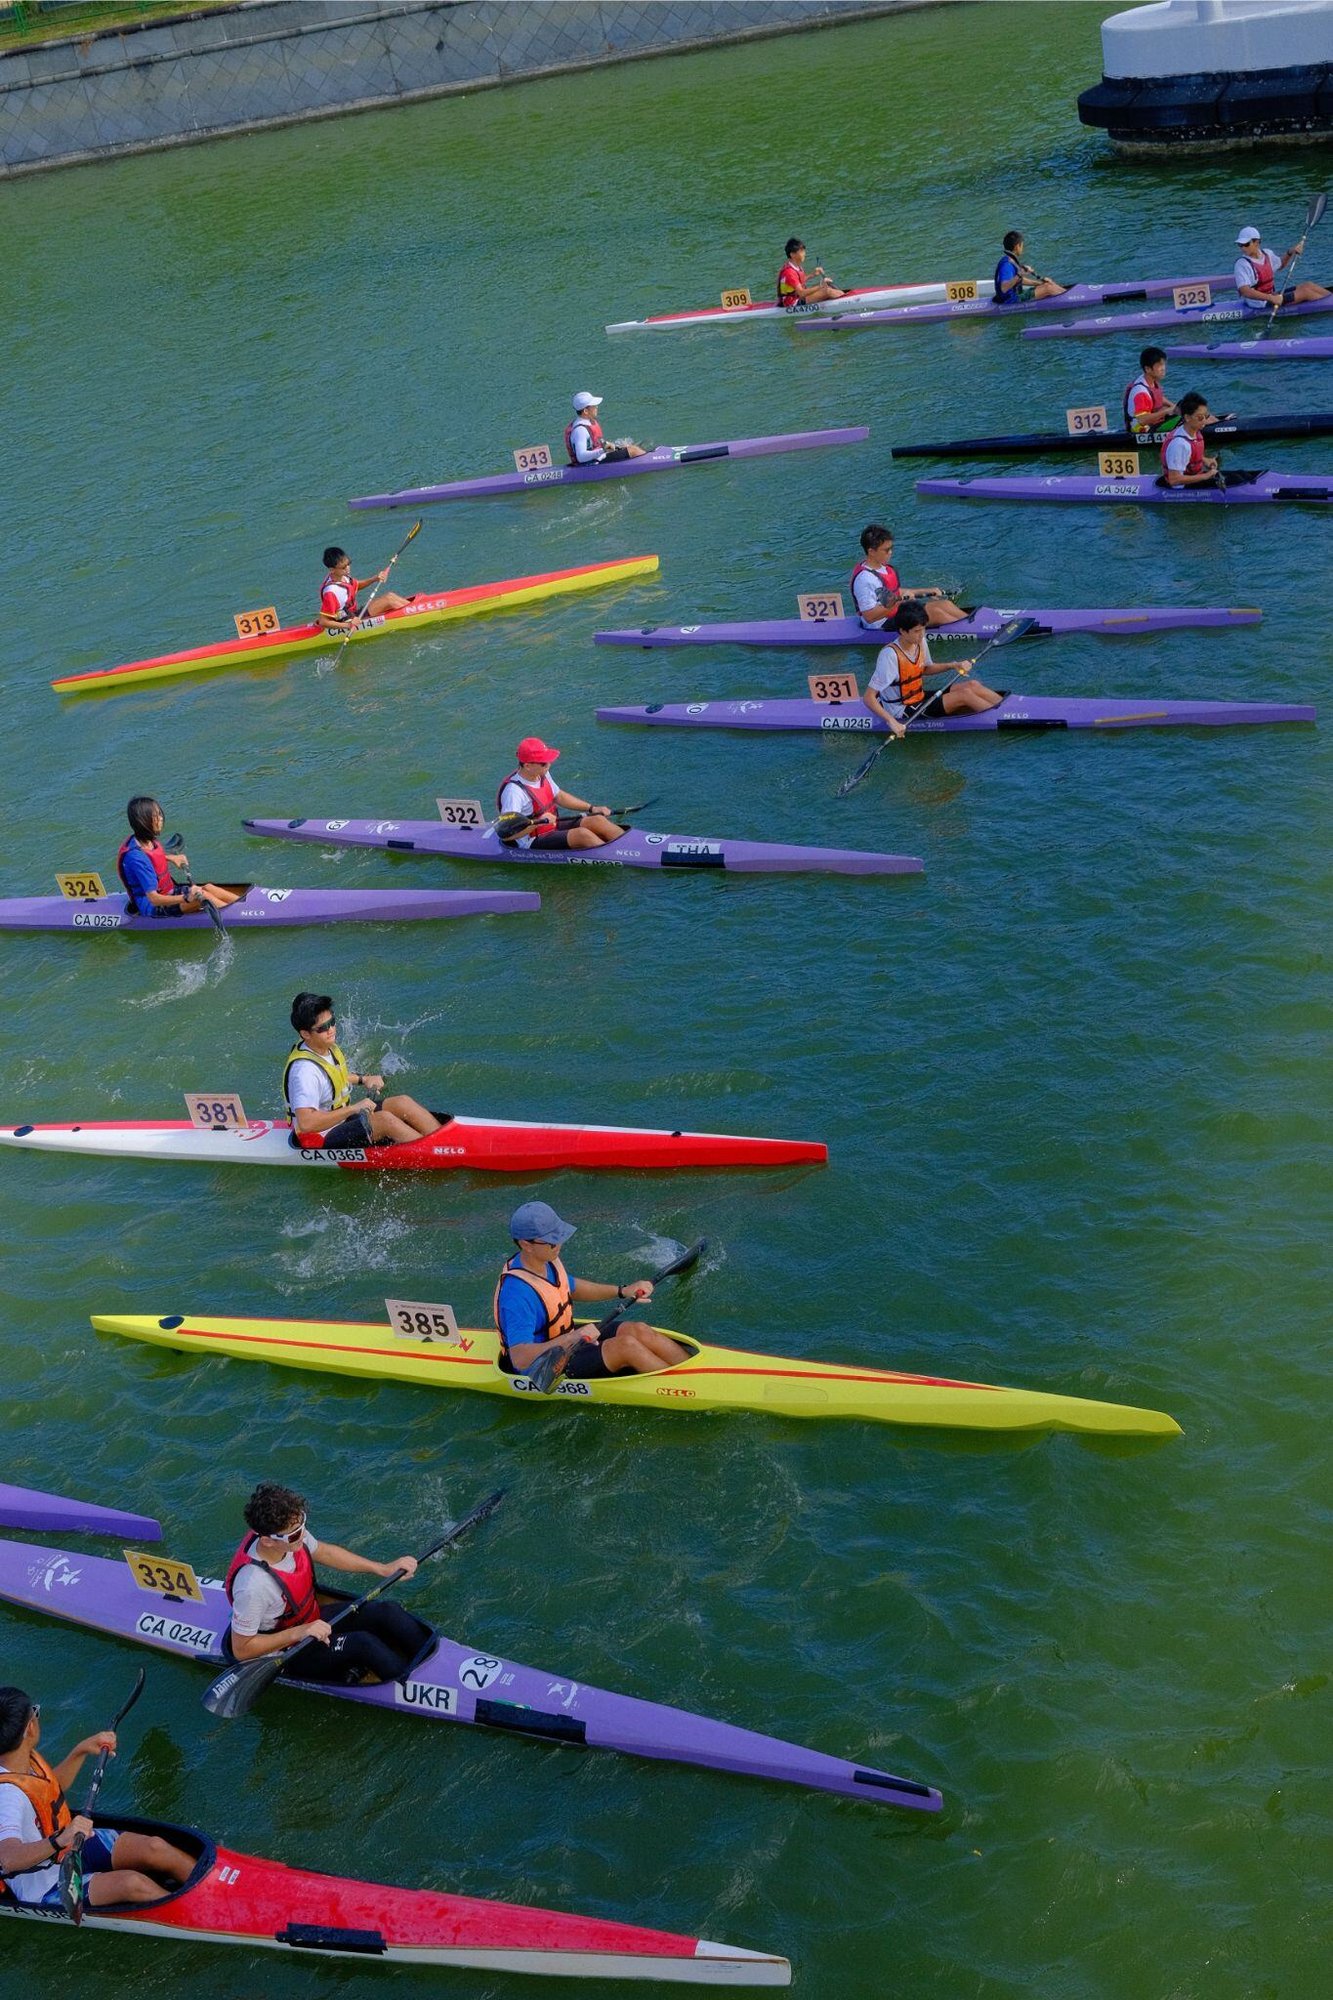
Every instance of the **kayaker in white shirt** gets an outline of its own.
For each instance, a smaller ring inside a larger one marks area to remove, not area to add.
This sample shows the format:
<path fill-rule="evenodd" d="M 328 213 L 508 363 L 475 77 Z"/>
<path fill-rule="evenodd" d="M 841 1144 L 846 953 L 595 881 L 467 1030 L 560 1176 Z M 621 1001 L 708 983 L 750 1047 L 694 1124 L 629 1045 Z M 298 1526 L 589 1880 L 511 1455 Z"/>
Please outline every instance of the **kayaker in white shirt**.
<path fill-rule="evenodd" d="M 536 736 L 526 737 L 516 746 L 516 768 L 498 789 L 496 831 L 502 844 L 524 848 L 571 850 L 595 848 L 621 838 L 627 830 L 611 819 L 609 807 L 592 805 L 561 789 L 550 775 L 551 766 L 562 753 Z"/>
<path fill-rule="evenodd" d="M 1262 245 L 1260 232 L 1248 224 L 1239 231 L 1236 240 L 1242 251 L 1234 266 L 1234 280 L 1237 292 L 1248 310 L 1277 312 L 1282 306 L 1309 303 L 1330 297 L 1329 290 L 1316 282 L 1305 280 L 1283 291 L 1277 291 L 1276 276 L 1301 254 L 1305 246 L 1304 235 L 1280 258 Z"/>
<path fill-rule="evenodd" d="M 645 449 L 629 439 L 606 443 L 597 414 L 604 398 L 582 389 L 573 396 L 574 418 L 565 430 L 565 443 L 570 464 L 575 466 L 603 463 L 615 463 L 645 455 Z"/>
<path fill-rule="evenodd" d="M 893 622 L 896 635 L 880 652 L 863 700 L 872 713 L 885 722 L 893 736 L 904 737 L 909 723 L 928 717 L 966 712 L 983 712 L 999 705 L 1005 697 L 982 684 L 957 680 L 928 697 L 924 687 L 925 678 L 943 673 L 969 675 L 975 662 L 969 660 L 937 665 L 932 660 L 927 638 L 925 612 L 921 606 L 909 602 L 900 608 Z"/>
<path fill-rule="evenodd" d="M 320 1148 L 336 1150 L 407 1142 L 440 1130 L 442 1121 L 406 1093 L 383 1098 L 384 1079 L 382 1075 L 351 1072 L 336 1038 L 336 1017 L 331 996 L 302 992 L 294 998 L 289 1019 L 299 1038 L 287 1057 L 282 1081 L 295 1145 L 303 1134 L 317 1135 Z M 353 1087 L 375 1094 L 353 1099 Z"/>
<path fill-rule="evenodd" d="M 851 574 L 851 590 L 856 610 L 863 628 L 869 629 L 890 623 L 903 601 L 921 601 L 929 626 L 941 626 L 965 620 L 967 613 L 935 587 L 902 587 L 892 560 L 894 543 L 891 531 L 881 523 L 871 523 L 862 532 L 860 539 L 863 555 Z"/>
<path fill-rule="evenodd" d="M 1206 454 L 1202 432 L 1213 416 L 1205 398 L 1197 392 L 1188 392 L 1180 401 L 1180 425 L 1162 445 L 1163 483 L 1172 488 L 1213 483 L 1218 479 L 1219 465 L 1218 457 Z"/>

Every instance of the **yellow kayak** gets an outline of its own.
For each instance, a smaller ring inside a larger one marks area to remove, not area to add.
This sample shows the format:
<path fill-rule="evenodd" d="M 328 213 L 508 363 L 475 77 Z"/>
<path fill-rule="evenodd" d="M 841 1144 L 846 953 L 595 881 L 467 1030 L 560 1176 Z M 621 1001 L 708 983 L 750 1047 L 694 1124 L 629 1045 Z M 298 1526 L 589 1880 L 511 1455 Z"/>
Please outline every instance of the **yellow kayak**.
<path fill-rule="evenodd" d="M 582 1401 L 667 1411 L 746 1410 L 799 1418 L 855 1418 L 893 1423 L 994 1430 L 1055 1429 L 1074 1432 L 1139 1436 L 1174 1436 L 1181 1427 L 1165 1413 L 1128 1406 L 918 1374 L 792 1360 L 705 1345 L 674 1332 L 670 1336 L 691 1351 L 680 1365 L 652 1374 L 561 1382 L 551 1397 L 536 1391 L 528 1380 L 499 1368 L 499 1336 L 492 1330 L 461 1329 L 457 1339 L 401 1335 L 386 1324 L 184 1316 L 93 1315 L 94 1329 L 180 1351 L 222 1354 L 330 1373 L 501 1395 L 535 1406 Z"/>

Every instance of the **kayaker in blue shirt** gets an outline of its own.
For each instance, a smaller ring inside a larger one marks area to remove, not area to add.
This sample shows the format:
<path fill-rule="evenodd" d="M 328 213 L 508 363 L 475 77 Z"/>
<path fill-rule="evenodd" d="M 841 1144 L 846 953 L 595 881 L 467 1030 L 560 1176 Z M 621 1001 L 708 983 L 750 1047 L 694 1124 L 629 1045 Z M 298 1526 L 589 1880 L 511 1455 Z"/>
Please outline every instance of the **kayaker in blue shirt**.
<path fill-rule="evenodd" d="M 667 1335 L 644 1322 L 620 1320 L 604 1334 L 594 1325 L 575 1325 L 573 1303 L 627 1299 L 646 1304 L 654 1290 L 652 1282 L 642 1278 L 622 1287 L 570 1277 L 558 1253 L 575 1231 L 546 1202 L 528 1201 L 513 1212 L 509 1229 L 517 1251 L 504 1265 L 495 1289 L 493 1310 L 502 1345 L 501 1365 L 508 1373 L 532 1373 L 539 1387 L 549 1391 L 562 1375 L 574 1380 L 603 1379 L 621 1373 L 656 1372 L 689 1358 L 687 1352 Z"/>
<path fill-rule="evenodd" d="M 242 891 L 209 883 L 177 885 L 170 872 L 172 868 L 189 869 L 188 857 L 182 852 L 167 853 L 159 841 L 165 821 L 161 804 L 149 795 L 137 795 L 128 802 L 127 815 L 132 835 L 120 846 L 116 869 L 135 913 L 154 918 L 168 919 L 202 912 L 209 903 L 220 910 L 241 899 Z"/>
<path fill-rule="evenodd" d="M 1053 280 L 1040 276 L 1023 261 L 1024 238 L 1021 232 L 1011 230 L 1003 238 L 1003 254 L 994 272 L 995 304 L 1000 305 L 1024 304 L 1061 295 L 1067 288 Z"/>

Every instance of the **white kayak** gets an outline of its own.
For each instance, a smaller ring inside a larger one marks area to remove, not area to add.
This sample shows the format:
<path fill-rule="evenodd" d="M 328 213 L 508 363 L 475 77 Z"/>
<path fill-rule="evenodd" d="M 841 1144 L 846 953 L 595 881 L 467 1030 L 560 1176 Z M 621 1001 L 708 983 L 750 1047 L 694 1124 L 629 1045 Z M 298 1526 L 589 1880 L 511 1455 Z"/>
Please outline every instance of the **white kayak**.
<path fill-rule="evenodd" d="M 951 282 L 938 281 L 882 287 L 856 288 L 844 292 L 840 298 L 793 308 L 780 307 L 769 298 L 734 307 L 713 306 L 657 315 L 648 318 L 607 324 L 605 331 L 611 335 L 633 331 L 664 331 L 765 321 L 792 321 L 804 316 L 880 308 L 941 303 L 947 301 Z M 966 281 L 975 285 L 975 298 L 989 301 L 995 292 L 992 278 Z"/>

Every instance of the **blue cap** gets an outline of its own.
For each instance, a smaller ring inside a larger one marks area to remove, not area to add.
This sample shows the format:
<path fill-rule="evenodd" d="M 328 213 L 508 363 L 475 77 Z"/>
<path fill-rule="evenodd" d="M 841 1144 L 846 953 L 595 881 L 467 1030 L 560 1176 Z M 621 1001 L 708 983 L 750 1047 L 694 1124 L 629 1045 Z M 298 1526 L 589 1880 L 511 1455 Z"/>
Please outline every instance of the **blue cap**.
<path fill-rule="evenodd" d="M 549 1204 L 539 1201 L 530 1201 L 519 1206 L 512 1214 L 509 1225 L 511 1237 L 518 1242 L 529 1241 L 560 1247 L 575 1233 L 575 1227 L 563 1221 Z"/>

